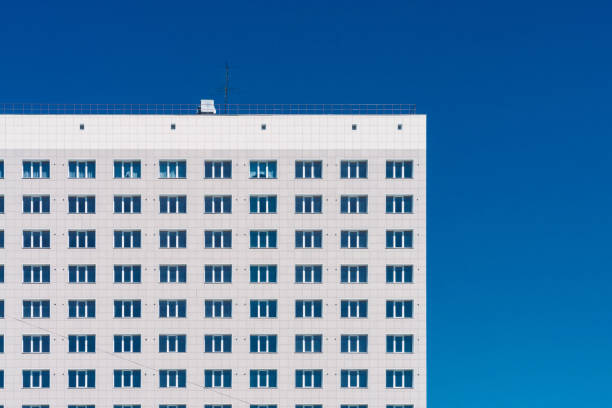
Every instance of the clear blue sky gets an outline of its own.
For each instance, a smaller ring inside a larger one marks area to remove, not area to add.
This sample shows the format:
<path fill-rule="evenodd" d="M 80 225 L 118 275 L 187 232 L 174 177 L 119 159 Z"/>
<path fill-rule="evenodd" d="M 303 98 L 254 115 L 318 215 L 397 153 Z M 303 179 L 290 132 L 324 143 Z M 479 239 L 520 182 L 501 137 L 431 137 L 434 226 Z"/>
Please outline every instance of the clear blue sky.
<path fill-rule="evenodd" d="M 242 2 L 82 1 L 74 2 L 4 2 L 0 10 L 0 102 L 130 103 L 193 103 L 210 96 L 220 97 L 226 59 L 233 67 L 234 103 L 415 103 L 419 112 L 428 114 L 429 318 L 429 399 L 431 408 L 612 407 L 612 372 L 611 151 L 612 5 L 605 1 L 374 1 Z"/>

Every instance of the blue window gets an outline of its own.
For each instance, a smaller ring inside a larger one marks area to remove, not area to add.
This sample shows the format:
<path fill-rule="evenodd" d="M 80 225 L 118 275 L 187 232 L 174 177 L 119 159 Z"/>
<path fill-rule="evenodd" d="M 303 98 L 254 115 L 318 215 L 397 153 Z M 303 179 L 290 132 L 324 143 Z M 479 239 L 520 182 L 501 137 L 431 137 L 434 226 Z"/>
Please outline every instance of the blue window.
<path fill-rule="evenodd" d="M 341 248 L 367 248 L 368 242 L 368 231 L 364 230 L 352 230 L 348 231 L 344 230 L 345 231 L 341 231 Z"/>
<path fill-rule="evenodd" d="M 295 388 L 322 388 L 323 371 L 319 369 L 314 370 L 310 369 L 306 370 L 299 369 L 295 371 Z"/>
<path fill-rule="evenodd" d="M 22 347 L 23 353 L 50 353 L 50 335 L 22 335 Z"/>
<path fill-rule="evenodd" d="M 141 195 L 114 195 L 114 213 L 119 214 L 136 214 L 141 213 Z"/>
<path fill-rule="evenodd" d="M 322 300 L 295 300 L 295 318 L 321 318 L 323 305 L 322 304 Z"/>
<path fill-rule="evenodd" d="M 386 213 L 413 213 L 413 195 L 396 195 L 390 196 L 389 194 L 386 198 Z"/>
<path fill-rule="evenodd" d="M 96 339 L 95 335 L 91 334 L 80 334 L 76 335 L 68 335 L 68 353 L 95 353 L 96 343 Z"/>
<path fill-rule="evenodd" d="M 413 162 L 406 160 L 388 160 L 386 163 L 386 179 L 404 179 L 413 177 Z"/>
<path fill-rule="evenodd" d="M 68 196 L 68 212 L 73 214 L 95 213 L 95 196 Z M 24 204 L 24 210 L 25 208 L 25 202 Z"/>
<path fill-rule="evenodd" d="M 208 214 L 221 213 L 232 213 L 232 204 L 231 195 L 206 195 L 204 198 L 204 213 Z"/>
<path fill-rule="evenodd" d="M 141 335 L 135 334 L 129 334 L 127 335 L 113 335 L 113 351 L 116 353 L 141 353 Z"/>
<path fill-rule="evenodd" d="M 205 403 L 204 408 L 232 408 L 231 404 L 206 404 Z"/>
<path fill-rule="evenodd" d="M 249 198 L 249 203 L 250 213 L 277 213 L 277 195 L 251 195 Z"/>
<path fill-rule="evenodd" d="M 0 160 L 0 179 L 3 179 L 4 177 L 4 161 L 2 160 Z"/>
<path fill-rule="evenodd" d="M 22 387 L 25 388 L 50 388 L 50 370 L 22 370 L 22 380 L 23 378 Z"/>
<path fill-rule="evenodd" d="M 250 335 L 250 353 L 277 353 L 277 335 Z"/>
<path fill-rule="evenodd" d="M 312 160 L 304 161 L 306 160 L 299 160 L 295 162 L 295 179 L 322 179 L 322 161 Z"/>
<path fill-rule="evenodd" d="M 96 242 L 96 234 L 95 230 L 73 230 L 68 232 L 69 248 L 95 248 Z"/>
<path fill-rule="evenodd" d="M 179 369 L 177 370 L 159 370 L 159 388 L 186 388 L 186 369 Z"/>
<path fill-rule="evenodd" d="M 96 313 L 95 300 L 68 300 L 68 318 L 95 318 Z"/>
<path fill-rule="evenodd" d="M 386 353 L 413 353 L 413 335 L 386 335 Z"/>
<path fill-rule="evenodd" d="M 186 342 L 187 336 L 183 334 L 159 334 L 159 353 L 186 353 Z"/>
<path fill-rule="evenodd" d="M 322 265 L 295 265 L 295 283 L 322 283 Z"/>
<path fill-rule="evenodd" d="M 232 336 L 229 334 L 208 334 L 204 336 L 204 353 L 232 353 Z"/>
<path fill-rule="evenodd" d="M 113 269 L 114 279 L 115 283 L 141 283 L 141 265 L 114 265 Z"/>
<path fill-rule="evenodd" d="M 160 275 L 160 283 L 186 283 L 187 271 L 187 265 L 159 265 Z"/>
<path fill-rule="evenodd" d="M 277 370 L 271 369 L 265 369 L 263 370 L 250 370 L 250 388 L 277 388 Z"/>
<path fill-rule="evenodd" d="M 160 240 L 160 248 L 186 248 L 187 232 L 186 230 L 160 230 L 159 234 Z"/>
<path fill-rule="evenodd" d="M 277 230 L 250 230 L 250 248 L 277 248 Z"/>
<path fill-rule="evenodd" d="M 386 248 L 413 248 L 413 230 L 386 230 Z"/>
<path fill-rule="evenodd" d="M 341 300 L 341 318 L 367 318 L 368 312 L 368 300 Z"/>
<path fill-rule="evenodd" d="M 4 335 L 0 335 L 0 353 L 4 353 Z"/>
<path fill-rule="evenodd" d="M 232 283 L 232 265 L 204 265 L 204 283 Z"/>
<path fill-rule="evenodd" d="M 23 265 L 23 283 L 50 283 L 50 265 Z"/>
<path fill-rule="evenodd" d="M 160 178 L 182 179 L 186 178 L 186 161 L 182 160 L 174 161 L 160 160 L 159 162 Z"/>
<path fill-rule="evenodd" d="M 4 317 L 4 300 L 0 300 L 0 319 L 3 319 Z"/>
<path fill-rule="evenodd" d="M 68 405 L 67 408 L 95 408 L 95 405 Z"/>
<path fill-rule="evenodd" d="M 262 178 L 273 179 L 277 178 L 277 161 L 261 160 L 259 161 L 250 161 L 250 169 L 249 178 Z"/>
<path fill-rule="evenodd" d="M 302 404 L 297 404 L 296 403 L 295 408 L 322 408 L 324 407 L 320 404 L 306 404 L 308 405 Z"/>
<path fill-rule="evenodd" d="M 114 300 L 114 318 L 141 318 L 141 300 Z"/>
<path fill-rule="evenodd" d="M 187 304 L 186 300 L 159 300 L 159 318 L 186 318 L 186 312 Z"/>
<path fill-rule="evenodd" d="M 123 179 L 137 179 L 141 178 L 141 164 L 140 160 L 114 160 L 114 178 Z"/>
<path fill-rule="evenodd" d="M 50 300 L 23 300 L 23 318 L 50 318 Z"/>
<path fill-rule="evenodd" d="M 69 178 L 95 178 L 96 174 L 96 165 L 95 161 L 91 160 L 72 160 L 68 162 Z"/>
<path fill-rule="evenodd" d="M 313 335 L 299 334 L 295 336 L 295 353 L 322 353 L 322 335 Z"/>
<path fill-rule="evenodd" d="M 50 248 L 50 231 L 46 230 L 23 230 L 23 248 Z M 2 233 L 2 243 L 4 242 L 4 238 Z"/>
<path fill-rule="evenodd" d="M 113 408 L 141 408 L 141 405 L 139 404 L 115 404 L 114 403 Z M 162 407 L 162 405 L 159 406 Z"/>
<path fill-rule="evenodd" d="M 4 283 L 4 265 L 0 265 L 0 283 Z"/>
<path fill-rule="evenodd" d="M 341 353 L 368 353 L 368 336 L 364 334 L 359 335 L 341 335 Z"/>
<path fill-rule="evenodd" d="M 413 370 L 386 370 L 386 388 L 413 388 Z"/>
<path fill-rule="evenodd" d="M 49 405 L 23 405 L 20 407 L 25 408 L 49 408 Z"/>
<path fill-rule="evenodd" d="M 362 369 L 356 370 L 341 370 L 341 388 L 367 388 L 368 384 L 368 370 Z"/>
<path fill-rule="evenodd" d="M 250 265 L 250 283 L 277 283 L 277 277 L 278 269 L 277 265 Z"/>
<path fill-rule="evenodd" d="M 22 207 L 24 213 L 50 213 L 50 195 L 24 195 L 22 198 Z"/>
<path fill-rule="evenodd" d="M 295 198 L 295 213 L 322 213 L 322 195 L 297 195 Z"/>
<path fill-rule="evenodd" d="M 23 165 L 23 178 L 34 179 L 49 179 L 50 175 L 50 162 L 45 160 L 39 161 L 24 160 L 22 163 Z"/>
<path fill-rule="evenodd" d="M 387 408 L 414 408 L 414 405 L 410 404 L 404 404 L 396 405 L 398 404 L 391 405 L 387 404 L 386 407 Z"/>
<path fill-rule="evenodd" d="M 160 195 L 159 198 L 160 209 L 160 213 L 186 213 L 187 203 L 187 195 Z"/>
<path fill-rule="evenodd" d="M 277 300 L 250 300 L 250 318 L 277 318 Z"/>
<path fill-rule="evenodd" d="M 349 179 L 358 178 L 363 179 L 367 178 L 368 162 L 363 160 L 345 160 L 341 161 L 340 168 L 340 177 L 343 179 Z"/>
<path fill-rule="evenodd" d="M 0 195 L 0 214 L 3 214 L 4 212 L 4 196 L 2 195 Z"/>
<path fill-rule="evenodd" d="M 170 404 L 172 405 L 166 404 L 161 404 L 160 403 L 159 408 L 185 408 L 188 407 L 184 404 Z"/>
<path fill-rule="evenodd" d="M 216 300 L 208 299 L 204 301 L 204 318 L 232 318 L 232 304 L 231 300 Z"/>
<path fill-rule="evenodd" d="M 68 370 L 68 388 L 95 388 L 95 370 Z"/>
<path fill-rule="evenodd" d="M 205 248 L 232 248 L 232 234 L 231 230 L 205 230 L 204 233 L 204 244 Z"/>
<path fill-rule="evenodd" d="M 357 213 L 368 213 L 368 195 L 352 195 L 350 196 L 341 196 L 340 209 L 341 214 Z"/>
<path fill-rule="evenodd" d="M 386 318 L 413 318 L 413 300 L 386 300 Z"/>
<path fill-rule="evenodd" d="M 341 265 L 341 273 L 340 279 L 341 283 L 368 283 L 368 265 Z"/>
<path fill-rule="evenodd" d="M 413 283 L 413 265 L 386 265 L 386 283 Z"/>
<path fill-rule="evenodd" d="M 4 370 L 1 370 L 0 368 L 0 389 L 3 389 L 4 387 Z"/>
<path fill-rule="evenodd" d="M 252 404 L 251 403 L 250 408 L 277 408 L 277 405 L 275 404 Z"/>
<path fill-rule="evenodd" d="M 351 405 L 343 404 L 339 406 L 341 407 L 339 408 L 368 408 L 368 406 L 367 404 Z"/>
<path fill-rule="evenodd" d="M 114 248 L 141 248 L 141 230 L 115 230 L 113 235 L 114 237 Z"/>
<path fill-rule="evenodd" d="M 0 248 L 4 248 L 4 230 L 0 230 Z M 24 241 L 25 243 L 25 238 Z"/>
<path fill-rule="evenodd" d="M 230 179 L 232 176 L 232 170 L 231 161 L 229 160 L 216 161 L 206 160 L 204 163 L 204 179 Z"/>
<path fill-rule="evenodd" d="M 227 369 L 223 370 L 204 370 L 204 388 L 231 388 L 232 384 L 232 375 L 231 370 Z"/>
<path fill-rule="evenodd" d="M 126 369 L 124 370 L 113 370 L 113 382 L 115 388 L 141 388 L 141 370 Z"/>
<path fill-rule="evenodd" d="M 295 242 L 296 240 L 295 248 L 322 248 L 322 230 L 295 230 Z"/>

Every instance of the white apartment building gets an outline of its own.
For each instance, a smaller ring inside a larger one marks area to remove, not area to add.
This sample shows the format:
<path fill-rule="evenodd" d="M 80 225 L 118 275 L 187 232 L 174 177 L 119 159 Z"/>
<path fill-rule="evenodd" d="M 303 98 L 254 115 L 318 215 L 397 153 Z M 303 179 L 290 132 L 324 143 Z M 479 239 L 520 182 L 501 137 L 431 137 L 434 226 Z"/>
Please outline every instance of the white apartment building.
<path fill-rule="evenodd" d="M 426 117 L 404 107 L 329 107 L 289 109 L 276 107 L 216 108 L 204 101 L 200 109 L 155 107 L 79 107 L 56 109 L 5 108 L 0 117 L 0 408 L 426 408 Z"/>

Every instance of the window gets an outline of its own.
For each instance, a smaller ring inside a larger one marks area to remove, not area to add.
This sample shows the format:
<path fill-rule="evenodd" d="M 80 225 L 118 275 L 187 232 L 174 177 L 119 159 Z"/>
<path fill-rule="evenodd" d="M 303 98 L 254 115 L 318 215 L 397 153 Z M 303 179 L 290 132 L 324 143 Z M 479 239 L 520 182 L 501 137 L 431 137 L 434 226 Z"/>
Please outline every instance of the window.
<path fill-rule="evenodd" d="M 4 283 L 4 265 L 0 265 L 0 283 Z"/>
<path fill-rule="evenodd" d="M 141 388 L 141 370 L 134 370 L 130 369 L 128 370 L 113 370 L 113 382 L 115 388 Z"/>
<path fill-rule="evenodd" d="M 361 370 L 341 370 L 341 388 L 367 388 L 368 376 L 368 370 L 363 369 Z"/>
<path fill-rule="evenodd" d="M 322 408 L 324 407 L 320 404 L 310 404 L 306 405 L 302 404 L 297 404 L 296 403 L 295 408 Z"/>
<path fill-rule="evenodd" d="M 413 300 L 386 300 L 386 318 L 413 318 Z"/>
<path fill-rule="evenodd" d="M 252 404 L 251 403 L 250 408 L 277 408 L 277 405 L 275 404 L 260 404 L 254 405 L 256 404 Z"/>
<path fill-rule="evenodd" d="M 160 283 L 186 283 L 187 265 L 159 265 L 160 275 Z"/>
<path fill-rule="evenodd" d="M 186 161 L 174 161 L 160 160 L 159 162 L 160 178 L 182 179 L 186 177 Z"/>
<path fill-rule="evenodd" d="M 232 176 L 232 170 L 231 161 L 214 161 L 206 160 L 204 163 L 204 178 L 209 179 L 230 179 Z"/>
<path fill-rule="evenodd" d="M 68 300 L 68 318 L 95 318 L 95 300 Z"/>
<path fill-rule="evenodd" d="M 114 230 L 114 248 L 141 248 L 141 230 Z"/>
<path fill-rule="evenodd" d="M 341 335 L 341 353 L 368 353 L 368 335 Z"/>
<path fill-rule="evenodd" d="M 297 195 L 295 198 L 295 213 L 322 213 L 322 196 L 320 195 L 304 196 L 306 195 Z"/>
<path fill-rule="evenodd" d="M 232 304 L 231 300 L 204 300 L 204 318 L 232 318 Z"/>
<path fill-rule="evenodd" d="M 141 405 L 139 404 L 115 404 L 114 403 L 113 408 L 141 408 Z M 162 405 L 159 406 L 162 407 Z"/>
<path fill-rule="evenodd" d="M 368 265 L 341 265 L 340 283 L 368 283 Z"/>
<path fill-rule="evenodd" d="M 21 408 L 49 408 L 49 405 L 22 405 Z"/>
<path fill-rule="evenodd" d="M 22 383 L 22 387 L 27 389 L 32 388 L 50 388 L 50 370 L 22 370 L 22 377 L 23 381 Z"/>
<path fill-rule="evenodd" d="M 295 232 L 296 248 L 322 248 L 322 230 L 296 230 Z"/>
<path fill-rule="evenodd" d="M 95 370 L 68 370 L 68 388 L 95 388 Z"/>
<path fill-rule="evenodd" d="M 277 318 L 277 300 L 250 300 L 250 318 Z"/>
<path fill-rule="evenodd" d="M 3 319 L 4 317 L 4 300 L 0 300 L 0 319 Z"/>
<path fill-rule="evenodd" d="M 323 370 L 300 370 L 295 370 L 295 388 L 322 388 Z"/>
<path fill-rule="evenodd" d="M 308 179 L 312 178 L 314 179 L 318 179 L 322 178 L 322 161 L 305 161 L 295 161 L 295 179 L 301 179 L 303 178 Z"/>
<path fill-rule="evenodd" d="M 249 199 L 250 209 L 250 213 L 277 213 L 277 195 L 260 195 L 256 196 L 252 194 Z"/>
<path fill-rule="evenodd" d="M 186 388 L 186 370 L 182 369 L 183 370 L 159 370 L 159 388 Z"/>
<path fill-rule="evenodd" d="M 76 178 L 89 178 L 93 179 L 96 175 L 96 166 L 95 161 L 91 160 L 83 160 L 75 161 L 77 160 L 72 160 L 68 162 L 69 178 L 73 179 Z"/>
<path fill-rule="evenodd" d="M 93 213 L 95 213 L 95 196 L 68 196 L 68 212 L 72 214 Z M 25 208 L 25 202 L 24 205 Z"/>
<path fill-rule="evenodd" d="M 322 335 L 308 335 L 300 334 L 295 336 L 295 353 L 322 353 Z"/>
<path fill-rule="evenodd" d="M 295 318 L 322 318 L 322 300 L 295 300 Z"/>
<path fill-rule="evenodd" d="M 232 265 L 204 265 L 204 283 L 232 283 Z"/>
<path fill-rule="evenodd" d="M 368 240 L 368 231 L 364 230 L 358 230 L 360 231 L 353 230 L 349 231 L 341 231 L 341 248 L 367 248 Z"/>
<path fill-rule="evenodd" d="M 22 335 L 22 347 L 23 353 L 50 353 L 50 335 Z"/>
<path fill-rule="evenodd" d="M 368 408 L 368 406 L 367 404 L 353 405 L 349 405 L 344 404 L 340 405 L 340 408 Z"/>
<path fill-rule="evenodd" d="M 413 265 L 386 265 L 386 283 L 413 283 Z"/>
<path fill-rule="evenodd" d="M 4 335 L 0 335 L 0 353 L 4 353 Z"/>
<path fill-rule="evenodd" d="M 123 179 L 137 179 L 141 178 L 141 164 L 140 160 L 115 160 L 114 163 L 114 178 Z"/>
<path fill-rule="evenodd" d="M 208 195 L 204 197 L 204 213 L 208 214 L 219 213 L 232 213 L 232 206 L 231 195 Z"/>
<path fill-rule="evenodd" d="M 264 370 L 250 370 L 250 388 L 277 388 L 277 370 L 271 369 L 266 369 Z"/>
<path fill-rule="evenodd" d="M 159 318 L 186 318 L 186 310 L 187 304 L 186 300 L 159 300 Z"/>
<path fill-rule="evenodd" d="M 277 161 L 250 161 L 250 171 L 249 178 L 262 178 L 273 179 L 277 178 Z"/>
<path fill-rule="evenodd" d="M 386 370 L 386 388 L 413 388 L 413 370 Z"/>
<path fill-rule="evenodd" d="M 96 346 L 96 339 L 95 335 L 91 334 L 86 334 L 82 335 L 81 334 L 77 335 L 68 335 L 68 353 L 94 353 Z"/>
<path fill-rule="evenodd" d="M 0 195 L 0 214 L 3 214 L 4 212 L 4 196 L 2 195 Z"/>
<path fill-rule="evenodd" d="M 392 179 L 413 178 L 413 161 L 399 161 L 386 161 L 386 179 Z"/>
<path fill-rule="evenodd" d="M 22 197 L 23 207 L 23 213 L 50 213 L 50 195 L 25 195 Z"/>
<path fill-rule="evenodd" d="M 50 230 L 23 230 L 23 248 L 50 248 Z M 2 242 L 4 241 L 2 235 Z"/>
<path fill-rule="evenodd" d="M 341 196 L 340 209 L 341 214 L 355 213 L 368 213 L 368 195 L 352 195 L 350 196 Z"/>
<path fill-rule="evenodd" d="M 0 248 L 4 248 L 4 230 L 0 230 Z"/>
<path fill-rule="evenodd" d="M 2 160 L 0 160 L 0 179 L 3 179 L 4 177 L 4 161 Z"/>
<path fill-rule="evenodd" d="M 204 408 L 232 408 L 231 404 L 213 404 L 215 405 L 210 404 L 206 404 L 205 403 Z"/>
<path fill-rule="evenodd" d="M 386 248 L 413 248 L 413 230 L 386 230 Z"/>
<path fill-rule="evenodd" d="M 367 318 L 368 312 L 368 300 L 341 300 L 341 318 Z"/>
<path fill-rule="evenodd" d="M 160 213 L 186 213 L 187 199 L 187 195 L 172 195 L 174 196 L 166 195 L 160 195 L 159 198 L 160 209 Z"/>
<path fill-rule="evenodd" d="M 295 283 L 322 283 L 322 265 L 295 265 Z"/>
<path fill-rule="evenodd" d="M 23 283 L 50 283 L 50 265 L 23 265 Z"/>
<path fill-rule="evenodd" d="M 250 335 L 250 353 L 277 353 L 277 335 Z"/>
<path fill-rule="evenodd" d="M 227 369 L 228 370 L 204 370 L 204 388 L 231 388 L 232 378 L 231 374 L 231 370 Z"/>
<path fill-rule="evenodd" d="M 232 234 L 231 230 L 205 230 L 204 233 L 204 244 L 205 248 L 232 248 Z"/>
<path fill-rule="evenodd" d="M 114 214 L 130 214 L 141 213 L 141 195 L 114 195 Z"/>
<path fill-rule="evenodd" d="M 209 334 L 204 336 L 204 353 L 232 353 L 232 336 L 229 334 L 218 334 L 220 335 L 213 334 Z"/>
<path fill-rule="evenodd" d="M 357 130 L 357 124 L 352 124 L 351 128 L 352 128 L 353 131 Z"/>
<path fill-rule="evenodd" d="M 278 269 L 277 265 L 250 265 L 250 283 L 277 283 L 277 275 Z"/>
<path fill-rule="evenodd" d="M 345 160 L 341 161 L 340 172 L 340 178 L 345 179 L 358 178 L 363 179 L 367 178 L 367 169 L 368 165 L 367 161 L 359 161 L 353 160 L 349 161 Z"/>
<path fill-rule="evenodd" d="M 184 404 L 171 404 L 173 405 L 165 404 L 161 404 L 160 403 L 159 408 L 185 408 L 188 407 Z"/>
<path fill-rule="evenodd" d="M 387 195 L 386 198 L 386 213 L 413 213 L 413 195 Z"/>
<path fill-rule="evenodd" d="M 37 161 L 25 160 L 22 162 L 23 166 L 23 178 L 32 179 L 50 179 L 50 161 Z"/>
<path fill-rule="evenodd" d="M 159 353 L 168 353 L 170 352 L 175 353 L 186 353 L 186 342 L 187 336 L 184 334 L 159 334 Z"/>
<path fill-rule="evenodd" d="M 4 370 L 0 369 L 0 389 L 3 389 L 4 387 Z"/>
<path fill-rule="evenodd" d="M 69 248 L 95 248 L 95 244 L 96 240 L 95 238 L 96 234 L 95 230 L 73 230 L 68 232 L 69 244 Z"/>
<path fill-rule="evenodd" d="M 23 300 L 23 318 L 50 318 L 50 300 Z"/>
<path fill-rule="evenodd" d="M 386 353 L 413 353 L 413 335 L 386 335 Z"/>
<path fill-rule="evenodd" d="M 141 283 L 141 265 L 114 265 L 113 269 L 114 271 L 114 283 Z"/>
<path fill-rule="evenodd" d="M 114 349 L 112 350 L 116 353 L 141 353 L 141 335 L 135 334 L 130 334 L 128 335 L 113 335 L 113 343 Z"/>
<path fill-rule="evenodd" d="M 114 318 L 141 318 L 141 300 L 114 300 Z"/>
<path fill-rule="evenodd" d="M 160 240 L 160 248 L 186 248 L 187 230 L 160 230 L 159 234 Z"/>
<path fill-rule="evenodd" d="M 250 230 L 250 248 L 277 248 L 277 230 L 268 230 L 264 231 L 258 230 Z"/>

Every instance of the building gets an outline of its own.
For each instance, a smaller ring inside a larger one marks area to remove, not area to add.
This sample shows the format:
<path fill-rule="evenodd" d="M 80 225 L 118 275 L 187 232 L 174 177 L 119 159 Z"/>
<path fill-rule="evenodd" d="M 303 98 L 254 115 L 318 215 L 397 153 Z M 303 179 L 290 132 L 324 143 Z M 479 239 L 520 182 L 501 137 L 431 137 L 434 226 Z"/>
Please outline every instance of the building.
<path fill-rule="evenodd" d="M 0 402 L 4 408 L 32 407 L 167 408 L 224 407 L 426 408 L 426 118 L 408 107 L 216 107 L 203 103 L 199 110 L 193 107 L 30 107 L 4 106 L 0 119 Z"/>

